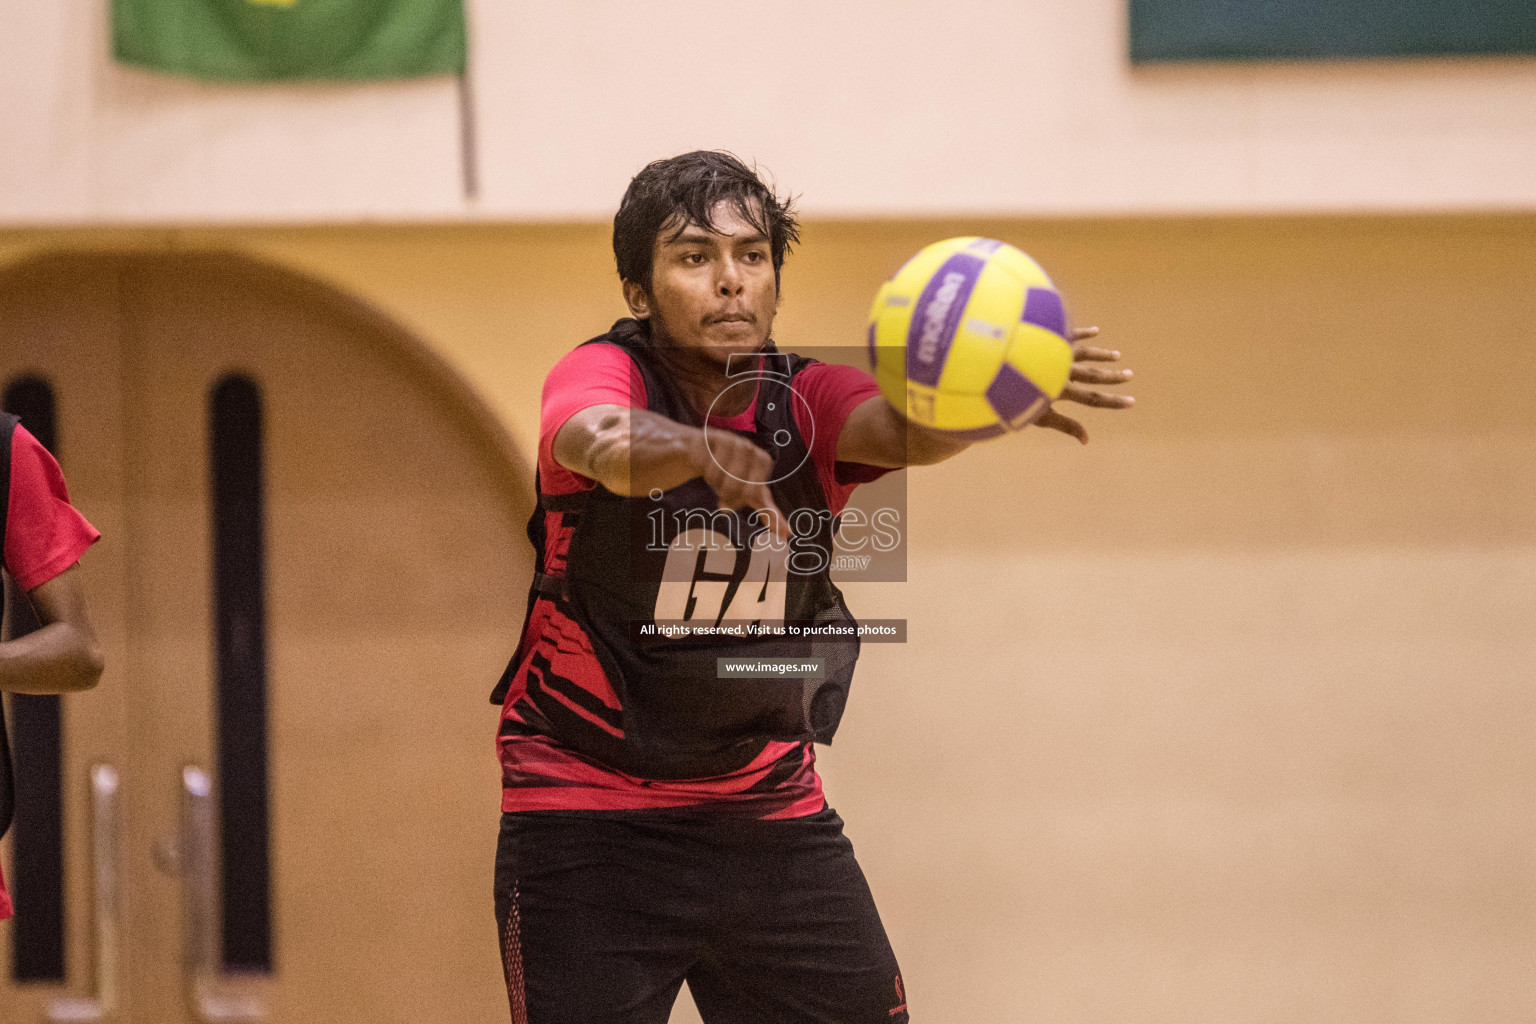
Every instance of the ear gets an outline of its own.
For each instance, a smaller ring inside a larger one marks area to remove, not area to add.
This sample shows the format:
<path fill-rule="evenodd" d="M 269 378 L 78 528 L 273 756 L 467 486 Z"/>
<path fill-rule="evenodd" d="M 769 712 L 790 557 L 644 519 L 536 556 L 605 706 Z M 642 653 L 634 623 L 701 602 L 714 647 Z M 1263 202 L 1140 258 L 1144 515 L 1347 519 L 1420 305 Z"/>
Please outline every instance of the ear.
<path fill-rule="evenodd" d="M 647 320 L 652 313 L 650 296 L 644 286 L 635 281 L 623 280 L 622 285 L 623 294 L 627 305 L 633 317 L 640 320 Z"/>

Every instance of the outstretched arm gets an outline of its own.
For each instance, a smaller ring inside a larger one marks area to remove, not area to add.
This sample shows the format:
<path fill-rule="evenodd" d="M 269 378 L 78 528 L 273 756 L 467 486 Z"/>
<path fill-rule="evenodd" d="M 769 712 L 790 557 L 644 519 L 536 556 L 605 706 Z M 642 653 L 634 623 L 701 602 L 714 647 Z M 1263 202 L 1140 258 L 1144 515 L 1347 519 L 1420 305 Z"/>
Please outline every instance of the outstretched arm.
<path fill-rule="evenodd" d="M 837 460 L 889 468 L 936 464 L 968 448 L 973 442 L 911 422 L 883 398 L 872 398 L 855 408 L 850 414 L 838 439 Z M 1098 408 L 1123 409 L 1135 404 L 1133 397 L 1103 392 L 1082 385 L 1112 385 L 1127 382 L 1132 376 L 1131 370 L 1091 365 L 1119 361 L 1120 352 L 1077 344 L 1069 381 L 1057 402 L 1069 401 Z M 1089 436 L 1080 422 L 1059 412 L 1053 404 L 1032 425 L 1065 432 L 1086 445 Z M 1074 344 L 1095 337 L 1099 332 L 1096 326 L 1073 331 Z"/>
<path fill-rule="evenodd" d="M 85 690 L 95 685 L 103 669 L 103 662 L 94 631 L 90 624 L 80 580 L 80 569 L 76 564 L 32 590 L 28 595 L 41 627 L 22 637 L 0 643 L 0 690 L 37 694 L 64 693 Z"/>
<path fill-rule="evenodd" d="M 773 461 L 767 452 L 740 436 L 725 430 L 713 432 L 707 445 L 703 429 L 690 427 L 653 412 L 616 405 L 595 405 L 574 414 L 561 426 L 554 438 L 552 452 L 556 462 L 577 474 L 593 479 L 614 494 L 633 497 L 671 488 L 700 476 L 715 491 L 722 509 L 749 507 L 769 512 L 771 528 L 782 538 L 786 527 L 765 482 L 772 478 Z"/>

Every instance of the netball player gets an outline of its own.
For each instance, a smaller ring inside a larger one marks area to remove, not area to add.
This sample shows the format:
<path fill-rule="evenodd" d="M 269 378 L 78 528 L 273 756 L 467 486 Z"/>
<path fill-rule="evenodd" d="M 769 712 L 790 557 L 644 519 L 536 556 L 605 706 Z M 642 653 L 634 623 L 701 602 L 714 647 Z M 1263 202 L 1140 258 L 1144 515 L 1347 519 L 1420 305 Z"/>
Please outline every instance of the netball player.
<path fill-rule="evenodd" d="M 958 454 L 968 443 L 906 422 L 863 372 L 779 353 L 771 340 L 782 264 L 798 233 L 792 211 L 748 168 L 727 153 L 697 152 L 652 163 L 633 179 L 614 220 L 613 243 L 623 295 L 633 316 L 565 356 L 550 373 L 543 389 L 537 483 L 540 506 L 529 525 L 538 563 L 522 640 L 493 699 L 502 703 L 503 816 L 496 860 L 495 907 L 514 1024 L 663 1024 L 684 980 L 709 1024 L 905 1022 L 909 1014 L 899 968 L 839 817 L 827 806 L 815 767 L 814 741 L 829 739 L 841 715 L 857 644 L 752 636 L 742 628 L 789 622 L 824 634 L 853 623 L 816 550 L 830 550 L 832 523 L 856 486 L 895 468 L 935 463 Z M 1121 383 L 1130 373 L 1101 365 L 1119 354 L 1082 346 L 1064 399 L 1112 409 L 1132 401 L 1082 386 Z M 717 658 L 816 658 L 821 678 L 721 679 Z M 1087 441 L 1082 426 L 1053 408 L 1037 422 Z M 681 637 L 658 635 L 652 627 L 680 623 L 703 628 Z"/>

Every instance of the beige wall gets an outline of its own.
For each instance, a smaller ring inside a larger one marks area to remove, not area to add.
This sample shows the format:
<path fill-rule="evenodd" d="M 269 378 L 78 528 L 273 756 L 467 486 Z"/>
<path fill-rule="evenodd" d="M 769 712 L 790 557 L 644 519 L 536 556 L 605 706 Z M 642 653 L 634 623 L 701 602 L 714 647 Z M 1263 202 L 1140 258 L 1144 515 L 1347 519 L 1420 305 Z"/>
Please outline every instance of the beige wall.
<path fill-rule="evenodd" d="M 910 618 L 911 644 L 868 648 L 845 729 L 823 759 L 831 800 L 844 814 L 902 960 L 915 1010 L 923 1021 L 1500 1022 L 1536 1017 L 1536 703 L 1529 668 L 1536 655 L 1536 344 L 1536 218 L 815 222 L 788 268 L 778 337 L 787 344 L 859 344 L 865 307 L 879 281 L 923 242 L 966 230 L 1021 243 L 1054 273 L 1078 323 L 1099 322 L 1138 373 L 1134 412 L 1085 414 L 1095 439 L 1087 449 L 1040 431 L 991 443 L 911 478 L 911 582 L 852 589 L 856 614 Z M 582 226 L 0 233 L 0 260 L 45 246 L 234 247 L 322 278 L 373 303 L 425 338 L 487 398 L 526 449 L 532 444 L 541 376 L 559 355 L 621 312 L 602 229 Z"/>
<path fill-rule="evenodd" d="M 1528 211 L 1536 207 L 1536 60 L 1526 58 L 1224 65 L 1131 69 L 1126 58 L 1125 0 L 955 0 L 939 5 L 793 0 L 712 5 L 706 18 L 691 0 L 590 0 L 572 5 L 470 1 L 481 194 L 467 203 L 461 190 L 457 92 L 447 78 L 377 85 L 225 86 L 172 79 L 116 66 L 108 60 L 107 4 L 98 0 L 0 3 L 0 224 L 606 219 L 629 176 L 649 159 L 699 147 L 728 147 L 764 164 L 818 216 L 984 213 L 999 215 L 1318 211 Z"/>

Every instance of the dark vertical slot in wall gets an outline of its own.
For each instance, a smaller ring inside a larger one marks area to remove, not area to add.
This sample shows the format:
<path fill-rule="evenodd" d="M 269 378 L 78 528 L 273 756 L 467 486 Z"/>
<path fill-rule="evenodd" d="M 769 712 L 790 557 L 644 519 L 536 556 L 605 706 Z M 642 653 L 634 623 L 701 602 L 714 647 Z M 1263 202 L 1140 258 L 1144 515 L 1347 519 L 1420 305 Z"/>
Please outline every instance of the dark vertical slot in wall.
<path fill-rule="evenodd" d="M 10 880 L 15 913 L 12 925 L 12 978 L 19 982 L 63 982 L 65 978 L 65 944 L 61 697 L 54 695 L 12 694 L 8 703 L 16 798 L 12 837 L 13 876 Z M 20 418 L 22 425 L 57 458 L 59 453 L 55 396 L 51 384 L 37 376 L 20 376 L 4 390 L 4 409 Z M 29 601 L 7 574 L 5 604 L 15 637 L 40 628 Z"/>
<path fill-rule="evenodd" d="M 264 543 L 263 438 L 261 398 L 257 386 L 248 376 L 230 375 L 221 379 L 212 391 L 210 417 L 213 507 L 217 735 L 223 911 L 222 946 L 225 969 L 240 971 L 270 971 L 272 967 L 268 795 Z"/>

